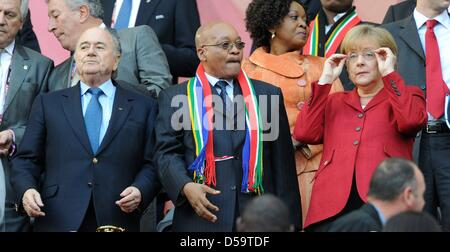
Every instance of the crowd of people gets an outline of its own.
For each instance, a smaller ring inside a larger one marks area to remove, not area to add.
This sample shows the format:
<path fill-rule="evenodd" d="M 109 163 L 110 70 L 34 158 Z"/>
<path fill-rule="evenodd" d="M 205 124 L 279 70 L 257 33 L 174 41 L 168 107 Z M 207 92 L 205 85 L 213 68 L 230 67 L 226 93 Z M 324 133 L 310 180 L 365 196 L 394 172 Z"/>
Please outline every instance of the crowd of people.
<path fill-rule="evenodd" d="M 0 232 L 90 232 L 106 230 L 121 231 L 228 232 L 359 232 L 450 231 L 450 92 L 450 49 L 450 0 L 407 0 L 389 8 L 382 24 L 364 22 L 358 15 L 352 0 L 252 0 L 247 8 L 244 22 L 253 42 L 253 51 L 247 59 L 242 52 L 246 45 L 235 28 L 227 22 L 215 21 L 201 25 L 195 0 L 112 1 L 94 0 L 46 0 L 49 18 L 48 29 L 71 56 L 58 66 L 40 52 L 30 19 L 28 0 L 3 0 L 0 6 Z"/>

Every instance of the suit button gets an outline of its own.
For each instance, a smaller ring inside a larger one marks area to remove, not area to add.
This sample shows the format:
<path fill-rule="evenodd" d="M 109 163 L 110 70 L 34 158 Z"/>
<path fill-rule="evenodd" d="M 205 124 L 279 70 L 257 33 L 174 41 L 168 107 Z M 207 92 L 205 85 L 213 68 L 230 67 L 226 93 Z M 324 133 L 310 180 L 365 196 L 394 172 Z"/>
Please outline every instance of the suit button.
<path fill-rule="evenodd" d="M 359 126 L 354 129 L 358 132 L 361 131 L 362 127 Z"/>
<path fill-rule="evenodd" d="M 92 161 L 92 162 L 95 166 L 98 162 L 98 159 L 97 158 L 93 158 Z"/>
<path fill-rule="evenodd" d="M 93 187 L 93 183 L 91 182 L 89 182 L 87 183 L 88 187 L 92 188 Z"/>
<path fill-rule="evenodd" d="M 302 79 L 298 81 L 297 84 L 297 85 L 301 87 L 305 87 L 306 85 L 306 81 Z"/>
<path fill-rule="evenodd" d="M 356 116 L 359 118 L 363 118 L 365 116 L 363 115 L 365 114 L 361 113 Z"/>
<path fill-rule="evenodd" d="M 353 145 L 357 146 L 359 143 L 358 139 L 357 141 L 356 139 L 353 143 Z"/>
<path fill-rule="evenodd" d="M 231 185 L 230 190 L 235 191 L 236 190 L 236 186 L 232 186 Z"/>

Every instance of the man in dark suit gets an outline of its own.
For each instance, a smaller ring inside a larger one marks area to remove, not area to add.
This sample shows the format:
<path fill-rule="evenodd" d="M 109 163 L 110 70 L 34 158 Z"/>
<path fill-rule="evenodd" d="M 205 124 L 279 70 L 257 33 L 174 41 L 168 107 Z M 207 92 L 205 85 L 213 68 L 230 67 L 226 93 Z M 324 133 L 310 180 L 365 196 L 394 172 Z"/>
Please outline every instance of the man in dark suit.
<path fill-rule="evenodd" d="M 109 27 L 115 28 L 118 22 L 125 22 L 127 27 L 132 27 L 142 25 L 149 25 L 155 32 L 167 57 L 173 79 L 173 83 L 178 83 L 178 77 L 190 77 L 195 75 L 195 71 L 199 61 L 198 60 L 195 49 L 194 35 L 200 25 L 200 20 L 196 2 L 195 0 L 157 0 L 147 1 L 143 0 L 139 1 L 123 0 L 112 1 L 110 0 L 101 0 L 105 10 L 104 23 Z M 119 20 L 120 13 L 126 11 L 131 14 L 124 14 L 127 18 L 125 21 Z M 133 2 L 131 6 L 127 6 L 127 1 L 129 5 Z"/>
<path fill-rule="evenodd" d="M 425 210 L 437 217 L 437 206 L 439 205 L 441 212 L 441 222 L 444 230 L 450 231 L 450 158 L 448 154 L 450 150 L 450 131 L 445 122 L 444 113 L 445 96 L 450 84 L 450 46 L 448 42 L 450 38 L 450 18 L 447 10 L 450 4 L 450 0 L 437 0 L 433 1 L 417 0 L 416 8 L 411 16 L 402 20 L 383 25 L 393 36 L 398 46 L 398 71 L 407 83 L 419 86 L 425 92 L 427 99 L 428 122 L 426 127 L 416 138 L 414 149 L 414 159 L 418 164 L 424 175 L 427 189 L 425 196 Z M 439 106 L 434 106 L 433 100 Z M 434 112 L 436 108 L 442 111 Z M 427 50 L 431 53 L 427 56 Z M 427 48 L 427 44 L 431 46 Z"/>
<path fill-rule="evenodd" d="M 12 183 L 22 200 L 23 206 L 28 215 L 36 218 L 34 231 L 95 231 L 98 226 L 111 225 L 123 228 L 127 231 L 139 231 L 140 212 L 154 197 L 159 189 L 157 174 L 152 162 L 154 146 L 154 123 L 157 112 L 156 102 L 152 99 L 119 87 L 111 78 L 112 73 L 117 70 L 120 54 L 120 44 L 118 38 L 105 29 L 96 27 L 88 30 L 81 36 L 76 48 L 75 56 L 80 82 L 74 87 L 36 97 L 22 145 L 13 160 Z M 39 180 L 44 172 L 43 181 Z"/>
<path fill-rule="evenodd" d="M 227 23 L 218 22 L 203 26 L 197 31 L 196 38 L 197 53 L 201 63 L 197 71 L 198 79 L 171 87 L 161 93 L 159 97 L 160 112 L 156 123 L 157 145 L 157 160 L 159 175 L 164 187 L 175 206 L 173 225 L 173 231 L 234 231 L 236 220 L 249 200 L 259 193 L 265 192 L 272 193 L 281 198 L 288 206 L 292 214 L 290 219 L 297 229 L 301 227 L 299 192 L 295 174 L 295 162 L 287 117 L 280 89 L 266 83 L 254 80 L 248 81 L 241 70 L 240 65 L 242 58 L 244 44 L 235 29 Z M 255 118 L 259 113 L 261 121 L 271 125 L 262 131 L 255 128 Z M 188 105 L 188 101 L 193 102 L 194 92 L 187 91 L 187 87 L 192 88 L 200 83 L 204 89 L 197 88 L 195 104 Z M 254 160 L 259 160 L 264 170 L 263 174 L 254 167 Z M 245 120 L 246 111 L 255 116 Z M 201 108 L 204 100 L 208 115 Z M 191 121 L 189 113 L 193 113 L 197 116 Z M 256 138 L 255 132 L 263 134 L 262 138 Z M 254 105 L 259 99 L 259 111 Z M 248 135 L 252 135 L 253 140 L 251 144 Z M 195 135 L 201 131 L 203 137 Z M 208 122 L 207 127 L 201 121 Z M 244 104 L 244 96 L 248 103 Z M 253 95 L 248 92 L 254 90 Z"/>
<path fill-rule="evenodd" d="M 122 55 L 116 76 L 114 76 L 114 80 L 121 81 L 135 86 L 128 88 L 132 90 L 142 90 L 143 93 L 148 92 L 155 96 L 163 89 L 171 85 L 171 76 L 167 60 L 155 34 L 151 28 L 146 25 L 128 29 L 123 29 L 117 32 L 122 46 Z M 77 42 L 81 34 L 88 29 L 95 27 L 107 27 L 102 21 L 103 15 L 103 10 L 100 0 L 82 0 L 78 1 L 60 0 L 48 0 L 49 25 L 48 30 L 53 33 L 60 43 L 63 48 L 72 52 L 74 51 Z M 76 68 L 72 56 L 56 67 L 52 73 L 49 85 L 49 90 L 52 91 L 70 87 L 76 84 L 79 78 L 76 72 Z"/>
<path fill-rule="evenodd" d="M 16 148 L 20 145 L 27 123 L 31 107 L 36 96 L 41 92 L 46 89 L 48 80 L 53 64 L 51 60 L 30 49 L 23 47 L 14 40 L 27 15 L 28 5 L 28 1 L 24 0 L 8 0 L 0 2 L 0 12 L 7 13 L 8 17 L 4 15 L 0 18 L 0 64 L 0 172 L 0 232 L 5 231 L 10 232 L 25 231 L 29 231 L 29 218 L 20 214 L 16 211 L 18 202 L 10 180 L 11 173 L 10 158 Z"/>
<path fill-rule="evenodd" d="M 416 6 L 416 0 L 408 0 L 392 5 L 388 8 L 382 23 L 385 24 L 393 22 L 404 19 L 412 14 Z"/>
<path fill-rule="evenodd" d="M 331 226 L 329 232 L 361 232 L 382 231 L 383 226 L 389 218 L 399 213 L 407 211 L 412 211 L 421 212 L 424 206 L 424 201 L 425 183 L 423 175 L 417 166 L 412 162 L 408 160 L 397 158 L 390 158 L 380 163 L 374 173 L 371 179 L 368 194 L 368 203 L 363 206 L 359 209 L 351 212 L 337 219 Z"/>

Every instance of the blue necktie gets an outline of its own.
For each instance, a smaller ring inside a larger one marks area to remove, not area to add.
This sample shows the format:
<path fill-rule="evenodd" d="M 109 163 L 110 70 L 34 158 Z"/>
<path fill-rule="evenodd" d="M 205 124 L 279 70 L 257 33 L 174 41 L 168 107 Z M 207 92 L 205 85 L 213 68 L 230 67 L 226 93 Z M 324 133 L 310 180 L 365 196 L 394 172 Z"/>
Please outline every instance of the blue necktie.
<path fill-rule="evenodd" d="M 93 153 L 97 152 L 99 146 L 100 136 L 100 132 L 102 121 L 102 109 L 101 105 L 98 100 L 99 96 L 103 94 L 103 91 L 99 88 L 90 88 L 87 92 L 91 93 L 92 95 L 91 99 L 87 107 L 84 118 L 86 128 L 91 146 Z"/>
<path fill-rule="evenodd" d="M 223 109 L 227 109 L 227 105 L 229 105 L 228 103 L 230 102 L 227 93 L 226 88 L 228 85 L 229 84 L 225 81 L 221 80 L 217 82 L 216 85 L 215 85 L 218 92 L 220 91 L 220 93 L 219 94 L 222 99 L 223 103 Z"/>
<path fill-rule="evenodd" d="M 132 0 L 123 0 L 123 2 L 116 20 L 114 28 L 117 30 L 125 28 L 128 28 L 130 18 L 132 7 Z"/>

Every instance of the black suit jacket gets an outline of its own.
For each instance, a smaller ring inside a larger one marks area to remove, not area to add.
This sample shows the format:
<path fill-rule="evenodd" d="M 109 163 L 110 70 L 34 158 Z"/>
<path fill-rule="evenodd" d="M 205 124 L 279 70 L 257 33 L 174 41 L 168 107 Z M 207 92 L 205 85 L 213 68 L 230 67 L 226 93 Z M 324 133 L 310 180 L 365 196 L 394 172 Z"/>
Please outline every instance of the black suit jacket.
<path fill-rule="evenodd" d="M 129 231 L 138 231 L 140 214 L 137 210 L 129 214 L 122 212 L 115 202 L 121 198 L 120 193 L 129 186 L 136 186 L 142 194 L 141 210 L 145 208 L 154 197 L 159 189 L 157 173 L 153 164 L 154 138 L 154 123 L 157 112 L 156 102 L 152 99 L 124 89 L 117 86 L 112 114 L 107 131 L 96 154 L 92 152 L 84 123 L 81 107 L 80 88 L 79 84 L 74 87 L 38 96 L 34 103 L 20 149 L 12 161 L 12 183 L 20 200 L 27 189 L 34 188 L 40 192 L 44 205 L 43 210 L 47 216 L 36 218 L 35 231 L 69 231 L 78 230 L 82 222 L 91 198 L 95 207 L 98 225 L 113 225 L 122 227 Z"/>
<path fill-rule="evenodd" d="M 390 6 L 387 11 L 382 23 L 385 24 L 393 22 L 404 19 L 412 14 L 416 6 L 416 0 L 407 0 L 394 5 Z"/>
<path fill-rule="evenodd" d="M 378 232 L 382 231 L 382 224 L 378 214 L 374 206 L 369 203 L 367 203 L 359 209 L 351 212 L 339 218 L 333 223 L 328 231 L 331 232 L 372 232 L 376 231 Z"/>
<path fill-rule="evenodd" d="M 24 20 L 24 23 L 22 28 L 18 33 L 16 37 L 16 41 L 21 45 L 34 50 L 38 52 L 40 52 L 40 50 L 39 43 L 35 34 L 33 30 L 33 27 L 31 21 L 31 14 L 29 10 L 28 14 Z"/>
<path fill-rule="evenodd" d="M 245 138 L 245 130 L 214 130 L 214 156 L 235 156 L 229 160 L 216 162 L 217 189 L 222 192 L 215 196 L 207 195 L 208 199 L 220 209 L 217 213 L 218 221 L 214 224 L 198 217 L 189 203 L 180 193 L 185 184 L 192 181 L 192 173 L 188 172 L 187 168 L 194 160 L 196 156 L 193 136 L 190 126 L 189 114 L 187 110 L 186 82 L 163 90 L 160 94 L 158 103 L 161 110 L 156 123 L 157 145 L 157 160 L 159 175 L 163 185 L 169 196 L 176 206 L 173 222 L 173 231 L 233 231 L 235 221 L 247 203 L 254 195 L 240 192 L 242 177 L 242 149 Z M 260 81 L 253 80 L 254 90 L 258 96 L 273 95 L 279 98 L 274 105 L 269 101 L 267 105 L 269 113 L 263 116 L 263 122 L 270 122 L 275 125 L 271 130 L 278 130 L 279 135 L 275 140 L 265 141 L 263 145 L 263 164 L 264 168 L 263 183 L 265 192 L 272 193 L 282 199 L 290 209 L 292 223 L 297 227 L 301 227 L 301 211 L 298 186 L 296 178 L 295 162 L 288 122 L 281 91 L 279 88 Z M 181 124 L 176 126 L 186 125 L 187 129 L 175 129 L 171 122 L 178 122 L 180 112 L 184 115 L 181 119 Z M 214 107 L 215 118 L 230 119 L 231 113 L 226 117 Z M 237 85 L 235 85 L 235 100 L 241 92 Z M 238 118 L 245 112 L 243 108 L 236 113 Z M 260 103 L 261 110 L 267 107 L 265 103 Z M 271 115 L 270 108 L 275 108 L 275 115 Z M 213 87 L 213 93 L 217 94 Z"/>
<path fill-rule="evenodd" d="M 142 0 L 140 5 L 135 26 L 144 25 L 148 25 L 154 30 L 165 53 L 168 61 L 171 73 L 173 77 L 173 83 L 178 83 L 178 77 L 189 77 L 194 76 L 199 62 L 196 52 L 195 43 L 195 34 L 200 25 L 200 20 L 196 2 L 195 0 L 158 0 L 146 1 Z M 112 17 L 115 1 L 107 0 L 102 0 L 104 11 L 104 22 L 107 26 L 111 26 Z"/>

